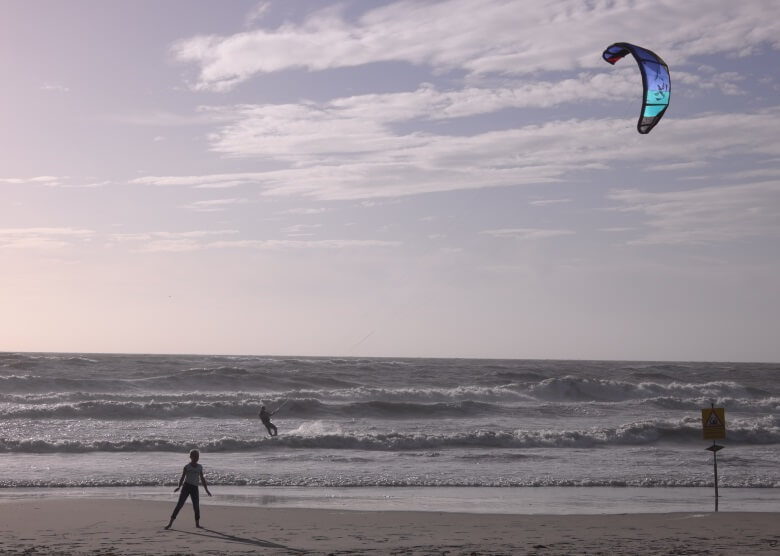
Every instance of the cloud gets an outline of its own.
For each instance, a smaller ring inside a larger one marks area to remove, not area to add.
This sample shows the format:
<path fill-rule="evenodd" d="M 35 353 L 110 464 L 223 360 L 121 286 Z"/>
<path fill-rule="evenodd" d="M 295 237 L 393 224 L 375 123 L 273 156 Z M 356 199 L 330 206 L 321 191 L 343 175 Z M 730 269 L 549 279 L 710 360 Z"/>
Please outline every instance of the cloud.
<path fill-rule="evenodd" d="M 112 234 L 110 246 L 118 243 L 131 245 L 133 251 L 144 253 L 177 252 L 188 252 L 209 249 L 260 249 L 264 250 L 275 249 L 334 249 L 388 247 L 395 247 L 402 244 L 397 241 L 346 239 L 290 240 L 268 239 L 264 240 L 252 239 L 215 239 L 221 236 L 230 236 L 239 234 L 239 230 L 203 230 L 180 232 L 147 232 Z"/>
<path fill-rule="evenodd" d="M 281 231 L 288 236 L 293 237 L 302 237 L 309 236 L 313 235 L 313 231 L 321 227 L 321 224 L 298 224 L 289 226 Z"/>
<path fill-rule="evenodd" d="M 0 178 L 0 183 L 19 184 L 42 184 L 47 185 L 58 184 L 62 180 L 68 177 L 62 177 L 43 175 L 29 178 Z"/>
<path fill-rule="evenodd" d="M 567 199 L 543 199 L 530 201 L 529 205 L 536 206 L 545 206 L 558 204 L 567 203 L 571 202 L 571 199 L 565 198 Z"/>
<path fill-rule="evenodd" d="M 645 168 L 646 171 L 664 171 L 677 172 L 682 170 L 695 169 L 706 167 L 706 162 L 699 160 L 692 160 L 694 161 L 679 162 L 664 164 L 654 164 Z"/>
<path fill-rule="evenodd" d="M 359 205 L 364 208 L 375 208 L 385 206 L 401 204 L 402 201 L 399 199 L 385 199 L 377 200 L 371 199 L 373 200 L 364 200 L 360 201 Z"/>
<path fill-rule="evenodd" d="M 132 244 L 132 251 L 149 253 L 160 252 L 188 252 L 202 249 L 205 243 L 215 236 L 233 235 L 238 233 L 238 230 L 200 230 L 181 232 L 170 232 L 160 231 L 156 232 L 120 233 L 111 235 L 109 245 L 119 243 Z"/>
<path fill-rule="evenodd" d="M 597 172 L 616 166 L 637 166 L 636 171 L 675 164 L 695 165 L 731 157 L 780 158 L 780 113 L 778 109 L 732 114 L 706 114 L 692 118 L 666 118 L 652 135 L 642 136 L 635 131 L 633 118 L 564 120 L 464 135 L 443 135 L 421 130 L 402 133 L 365 115 L 345 117 L 338 111 L 319 110 L 311 105 L 275 105 L 248 109 L 246 118 L 222 129 L 213 138 L 215 150 L 236 157 L 264 157 L 287 167 L 262 172 L 184 176 L 146 176 L 132 181 L 137 184 L 193 187 L 251 185 L 261 188 L 264 195 L 308 197 L 325 200 L 366 200 L 447 191 L 557 182 L 581 175 L 585 171 Z"/>
<path fill-rule="evenodd" d="M 198 201 L 180 207 L 197 212 L 220 212 L 224 211 L 230 206 L 246 204 L 250 202 L 248 199 L 242 198 L 229 198 L 225 199 L 218 199 Z"/>
<path fill-rule="evenodd" d="M 95 182 L 96 181 L 82 181 L 66 176 L 59 177 L 55 176 L 37 176 L 30 178 L 0 178 L 0 183 L 16 184 L 20 185 L 22 184 L 41 185 L 49 187 L 72 188 L 96 188 L 108 185 L 113 182 L 107 180 Z"/>
<path fill-rule="evenodd" d="M 62 85 L 50 84 L 45 84 L 40 87 L 41 90 L 55 92 L 59 92 L 66 93 L 70 91 L 70 88 Z"/>
<path fill-rule="evenodd" d="M 630 37 L 639 44 L 664 44 L 663 56 L 668 63 L 678 63 L 693 55 L 719 53 L 746 55 L 765 43 L 780 49 L 780 14 L 777 5 L 769 0 L 747 4 L 728 1 L 695 0 L 659 5 L 655 0 L 620 0 L 586 3 L 576 0 L 563 0 L 553 4 L 544 0 L 526 0 L 519 9 L 517 2 L 506 0 L 452 0 L 433 2 L 406 0 L 371 9 L 350 21 L 340 9 L 327 8 L 313 13 L 300 23 L 286 23 L 273 30 L 259 29 L 227 36 L 205 35 L 179 41 L 171 47 L 176 60 L 197 66 L 196 89 L 226 91 L 257 74 L 300 68 L 315 71 L 389 61 L 429 66 L 440 71 L 457 69 L 476 74 L 525 75 L 541 71 L 565 71 L 594 67 L 602 62 L 597 54 L 609 43 L 603 37 Z"/>
<path fill-rule="evenodd" d="M 508 228 L 504 229 L 483 230 L 479 234 L 491 236 L 497 238 L 505 238 L 521 240 L 529 240 L 544 239 L 576 234 L 573 230 L 558 229 L 522 228 Z"/>
<path fill-rule="evenodd" d="M 247 27 L 251 26 L 260 21 L 264 18 L 271 6 L 271 2 L 263 1 L 255 5 L 247 14 L 245 18 L 245 23 Z"/>
<path fill-rule="evenodd" d="M 780 180 L 770 180 L 761 182 L 708 187 L 670 192 L 644 192 L 634 189 L 612 191 L 608 198 L 620 204 L 615 210 L 635 212 L 645 215 L 647 219 L 645 223 L 650 229 L 643 237 L 629 242 L 635 244 L 699 244 L 734 241 L 754 237 L 780 237 Z"/>
<path fill-rule="evenodd" d="M 94 181 L 84 182 L 74 181 L 68 182 L 55 182 L 44 184 L 51 187 L 70 188 L 98 188 L 106 186 L 114 182 L 107 180 L 95 182 Z"/>
<path fill-rule="evenodd" d="M 193 186 L 197 188 L 227 188 L 254 182 L 264 174 L 260 172 L 248 173 L 212 174 L 200 176 L 147 176 L 131 180 L 131 184 L 149 185 L 158 186 Z"/>
<path fill-rule="evenodd" d="M 68 227 L 30 227 L 28 228 L 0 228 L 0 249 L 46 249 L 67 247 L 79 242 L 91 241 L 95 233 L 88 229 Z"/>
<path fill-rule="evenodd" d="M 745 77 L 735 72 L 726 72 L 710 75 L 700 70 L 700 74 L 694 74 L 679 70 L 674 72 L 674 77 L 675 85 L 680 84 L 697 87 L 699 89 L 706 90 L 717 89 L 723 94 L 729 96 L 744 95 L 748 92 L 742 88 L 739 84 L 745 80 Z M 686 96 L 692 96 L 692 91 L 687 87 L 681 89 Z"/>
<path fill-rule="evenodd" d="M 377 94 L 365 94 L 333 100 L 329 103 L 316 106 L 311 103 L 306 105 L 326 114 L 337 114 L 344 119 L 370 119 L 380 122 L 404 121 L 419 118 L 430 120 L 440 120 L 487 114 L 510 108 L 547 108 L 567 103 L 576 103 L 587 101 L 613 102 L 618 99 L 634 99 L 641 90 L 641 84 L 635 68 L 602 73 L 580 73 L 574 77 L 554 81 L 528 80 L 518 81 L 514 85 L 494 88 L 468 87 L 460 90 L 440 91 L 430 84 L 424 84 L 415 91 Z"/>
<path fill-rule="evenodd" d="M 220 241 L 209 243 L 204 247 L 211 248 L 241 248 L 264 249 L 339 249 L 387 247 L 396 247 L 402 244 L 398 241 L 372 240 L 338 239 L 324 239 L 322 240 L 252 240 Z"/>
<path fill-rule="evenodd" d="M 759 168 L 728 173 L 724 175 L 724 179 L 735 180 L 751 180 L 757 178 L 775 178 L 780 179 L 780 167 L 775 166 L 780 160 L 768 160 L 764 162 L 774 165 L 764 168 Z"/>
<path fill-rule="evenodd" d="M 281 211 L 277 214 L 284 214 L 307 215 L 314 215 L 323 213 L 328 211 L 330 209 L 324 208 L 294 208 Z"/>
<path fill-rule="evenodd" d="M 193 113 L 182 114 L 165 111 L 141 112 L 111 115 L 106 117 L 109 122 L 137 126 L 168 127 L 182 127 L 211 125 L 234 119 L 229 111 L 223 109 L 215 110 L 210 107 L 200 107 Z"/>

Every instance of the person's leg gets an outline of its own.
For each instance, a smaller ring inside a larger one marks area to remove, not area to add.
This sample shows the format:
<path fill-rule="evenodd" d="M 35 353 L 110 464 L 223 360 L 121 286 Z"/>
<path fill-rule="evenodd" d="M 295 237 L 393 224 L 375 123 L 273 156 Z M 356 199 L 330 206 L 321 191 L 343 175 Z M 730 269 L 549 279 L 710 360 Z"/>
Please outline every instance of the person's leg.
<path fill-rule="evenodd" d="M 276 426 L 273 424 L 269 424 L 268 431 L 269 429 L 269 434 L 271 434 L 271 436 L 276 436 L 278 435 L 278 431 Z M 273 432 L 270 430 L 273 429 Z"/>
<path fill-rule="evenodd" d="M 199 486 L 192 486 L 191 495 L 194 513 L 195 517 L 196 527 L 200 528 L 199 519 L 200 521 L 199 496 Z"/>
<path fill-rule="evenodd" d="M 187 499 L 188 495 L 187 484 L 185 484 L 180 491 L 178 502 L 173 511 L 168 524 L 165 528 L 168 529 L 170 528 Z"/>

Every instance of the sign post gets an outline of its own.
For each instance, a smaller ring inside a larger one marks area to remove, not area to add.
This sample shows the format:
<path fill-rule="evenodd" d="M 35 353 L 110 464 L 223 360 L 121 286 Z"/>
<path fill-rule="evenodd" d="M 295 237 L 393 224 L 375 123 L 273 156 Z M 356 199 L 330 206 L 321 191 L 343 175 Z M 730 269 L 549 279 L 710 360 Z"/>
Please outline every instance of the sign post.
<path fill-rule="evenodd" d="M 725 412 L 724 408 L 715 408 L 713 403 L 710 408 L 701 409 L 702 415 L 703 439 L 708 440 L 713 440 L 713 444 L 705 450 L 712 451 L 713 455 L 714 477 L 715 499 L 715 512 L 718 512 L 719 499 L 718 490 L 717 457 L 717 452 L 724 447 L 716 444 L 714 440 L 725 438 Z"/>

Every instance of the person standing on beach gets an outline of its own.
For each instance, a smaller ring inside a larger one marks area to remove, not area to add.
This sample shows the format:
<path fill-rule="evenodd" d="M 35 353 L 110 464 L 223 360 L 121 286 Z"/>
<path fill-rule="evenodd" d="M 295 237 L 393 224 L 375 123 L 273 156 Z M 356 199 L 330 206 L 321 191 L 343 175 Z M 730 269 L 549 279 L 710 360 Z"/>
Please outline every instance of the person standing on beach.
<path fill-rule="evenodd" d="M 268 412 L 265 406 L 261 406 L 259 417 L 264 426 L 266 427 L 269 435 L 273 437 L 278 436 L 278 431 L 276 426 L 272 422 L 271 424 L 270 417 L 276 412 Z"/>
<path fill-rule="evenodd" d="M 189 452 L 190 462 L 184 468 L 177 487 L 174 492 L 181 490 L 178 502 L 165 529 L 170 529 L 179 512 L 185 503 L 188 497 L 191 497 L 195 517 L 196 527 L 201 528 L 199 522 L 200 518 L 199 499 L 199 483 L 202 484 L 208 496 L 212 496 L 208 488 L 203 472 L 203 467 L 198 462 L 200 454 L 198 450 L 194 449 Z"/>

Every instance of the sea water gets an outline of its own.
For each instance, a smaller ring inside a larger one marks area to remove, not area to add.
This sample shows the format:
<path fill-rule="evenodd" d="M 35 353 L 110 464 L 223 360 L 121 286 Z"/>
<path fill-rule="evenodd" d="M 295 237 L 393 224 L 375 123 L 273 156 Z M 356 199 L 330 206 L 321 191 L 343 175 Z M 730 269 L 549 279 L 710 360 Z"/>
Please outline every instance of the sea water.
<path fill-rule="evenodd" d="M 199 448 L 207 479 L 230 500 L 251 504 L 273 499 L 279 505 L 370 507 L 378 498 L 391 508 L 458 509 L 465 498 L 490 508 L 533 511 L 533 498 L 549 500 L 546 506 L 537 500 L 537 508 L 579 503 L 583 510 L 602 498 L 620 506 L 619 500 L 659 501 L 655 507 L 674 507 L 678 500 L 711 500 L 713 480 L 713 453 L 705 449 L 713 442 L 702 440 L 701 408 L 725 407 L 727 435 L 718 454 L 719 487 L 735 510 L 780 509 L 780 365 L 737 363 L 685 363 L 376 358 L 323 358 L 247 356 L 62 354 L 0 353 L 0 488 L 0 497 L 57 492 L 80 496 L 86 487 L 104 487 L 106 495 L 152 497 L 177 481 L 190 449 Z M 284 404 L 273 418 L 280 435 L 271 439 L 256 415 L 263 404 L 272 410 Z"/>

